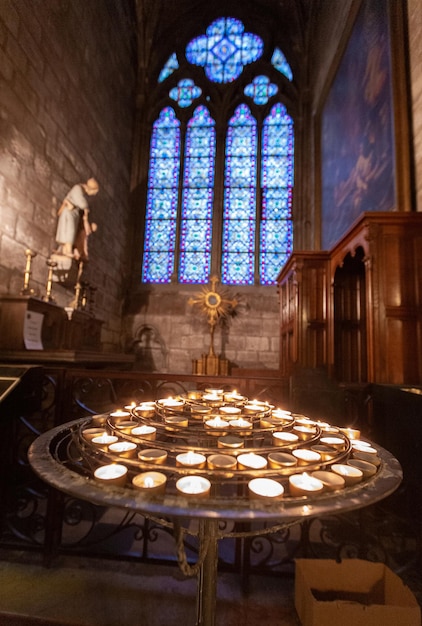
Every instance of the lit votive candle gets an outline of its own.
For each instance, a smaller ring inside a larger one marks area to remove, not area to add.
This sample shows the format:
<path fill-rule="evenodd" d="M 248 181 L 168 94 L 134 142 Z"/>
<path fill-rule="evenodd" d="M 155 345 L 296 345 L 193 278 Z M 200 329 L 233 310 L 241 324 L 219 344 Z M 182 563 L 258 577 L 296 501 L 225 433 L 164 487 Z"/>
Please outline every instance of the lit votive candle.
<path fill-rule="evenodd" d="M 316 478 L 322 482 L 324 487 L 324 491 L 335 491 L 344 488 L 345 484 L 345 479 L 340 475 L 330 471 L 322 470 L 317 470 L 310 475 Z"/>
<path fill-rule="evenodd" d="M 256 470 L 265 469 L 267 466 L 267 460 L 262 456 L 255 453 L 244 453 L 239 455 L 237 459 L 238 463 L 238 468 L 244 470 L 249 470 L 251 469 Z"/>
<path fill-rule="evenodd" d="M 139 426 L 135 426 L 131 431 L 131 436 L 138 437 L 142 439 L 151 440 L 155 440 L 156 436 L 156 428 L 152 426 L 146 425 Z"/>
<path fill-rule="evenodd" d="M 280 431 L 272 432 L 272 441 L 274 446 L 286 446 L 291 445 L 297 443 L 299 439 L 298 435 L 293 433 Z"/>
<path fill-rule="evenodd" d="M 224 390 L 220 388 L 206 388 L 205 391 L 206 394 L 219 396 L 220 398 L 223 396 L 224 392 Z"/>
<path fill-rule="evenodd" d="M 218 408 L 219 412 L 224 418 L 229 419 L 233 419 L 239 417 L 241 413 L 241 409 L 237 407 L 231 406 L 222 406 Z"/>
<path fill-rule="evenodd" d="M 240 437 L 235 436 L 231 435 L 227 435 L 219 437 L 217 444 L 218 448 L 225 448 L 236 449 L 244 447 L 244 440 Z"/>
<path fill-rule="evenodd" d="M 237 461 L 236 457 L 230 455 L 220 454 L 211 454 L 207 459 L 207 465 L 209 469 L 218 470 L 229 470 L 236 469 L 237 465 Z"/>
<path fill-rule="evenodd" d="M 343 477 L 345 481 L 345 485 L 348 486 L 361 482 L 363 478 L 363 473 L 360 469 L 344 464 L 333 464 L 330 469 L 335 473 Z"/>
<path fill-rule="evenodd" d="M 133 408 L 133 411 L 137 416 L 147 418 L 151 418 L 154 416 L 155 412 L 155 403 L 153 402 L 143 402 Z"/>
<path fill-rule="evenodd" d="M 178 411 L 179 410 L 183 410 L 185 402 L 183 399 L 168 397 L 170 398 L 164 399 L 160 399 L 157 401 L 157 405 L 162 408 L 165 409 L 174 410 Z"/>
<path fill-rule="evenodd" d="M 228 428 L 230 426 L 229 425 L 228 421 L 224 420 L 218 415 L 216 417 L 205 421 L 205 427 L 208 429 L 218 431 L 218 432 L 213 434 L 221 434 L 221 431 Z"/>
<path fill-rule="evenodd" d="M 103 450 L 107 451 L 110 444 L 114 443 L 118 441 L 118 437 L 117 437 L 113 435 L 104 434 L 99 436 L 92 439 L 92 444 L 97 447 Z"/>
<path fill-rule="evenodd" d="M 182 428 L 187 428 L 189 423 L 187 417 L 180 415 L 172 415 L 164 417 L 166 428 L 166 430 L 178 430 Z"/>
<path fill-rule="evenodd" d="M 317 452 L 311 450 L 299 448 L 292 451 L 292 455 L 297 459 L 299 465 L 308 465 L 317 463 L 321 461 L 321 455 Z"/>
<path fill-rule="evenodd" d="M 363 474 L 363 479 L 366 480 L 377 473 L 377 466 L 374 464 L 368 461 L 354 458 L 347 461 L 347 464 L 357 468 L 361 470 Z"/>
<path fill-rule="evenodd" d="M 131 417 L 130 416 L 130 412 L 129 411 L 121 410 L 120 409 L 110 413 L 110 417 L 111 417 L 113 422 L 116 423 L 120 421 L 126 420 Z"/>
<path fill-rule="evenodd" d="M 297 464 L 297 460 L 292 454 L 288 453 L 277 452 L 273 452 L 268 454 L 268 463 L 270 468 L 274 469 L 278 469 L 291 467 L 295 467 Z"/>
<path fill-rule="evenodd" d="M 137 489 L 141 491 L 146 495 L 150 496 L 161 495 L 165 493 L 167 479 L 164 473 L 158 472 L 150 471 L 152 472 L 145 472 L 135 475 L 132 481 L 133 486 Z"/>
<path fill-rule="evenodd" d="M 255 415 L 264 412 L 268 411 L 271 407 L 265 402 L 255 400 L 250 402 L 249 402 L 244 405 L 243 410 L 245 414 Z"/>
<path fill-rule="evenodd" d="M 103 484 L 117 486 L 124 486 L 126 482 L 127 474 L 127 469 L 124 465 L 118 464 L 109 464 L 97 468 L 94 473 L 94 478 L 98 481 L 102 482 Z"/>
<path fill-rule="evenodd" d="M 176 466 L 182 466 L 190 468 L 201 468 L 205 467 L 206 457 L 202 454 L 190 450 L 190 451 L 183 453 L 178 454 L 176 457 Z"/>
<path fill-rule="evenodd" d="M 211 407 L 209 407 L 201 405 L 191 405 L 190 409 L 191 413 L 191 416 L 195 419 L 197 419 L 202 420 L 207 419 L 211 412 Z"/>
<path fill-rule="evenodd" d="M 340 431 L 348 437 L 349 439 L 354 440 L 359 440 L 360 438 L 360 430 L 351 428 L 347 427 L 349 428 L 340 428 Z"/>
<path fill-rule="evenodd" d="M 218 394 L 213 392 L 208 392 L 203 395 L 203 401 L 207 403 L 210 406 L 216 407 L 222 405 L 223 403 L 223 398 L 222 394 Z"/>
<path fill-rule="evenodd" d="M 110 444 L 108 449 L 110 453 L 116 454 L 124 458 L 133 458 L 136 454 L 137 447 L 135 443 L 128 441 L 118 441 L 118 442 Z"/>
<path fill-rule="evenodd" d="M 141 461 L 154 464 L 165 464 L 168 455 L 166 450 L 150 448 L 152 449 L 145 449 L 138 452 L 138 457 Z"/>
<path fill-rule="evenodd" d="M 200 497 L 205 497 L 209 496 L 211 485 L 210 481 L 206 478 L 201 476 L 185 476 L 177 480 L 176 487 L 179 492 L 185 496 Z"/>
<path fill-rule="evenodd" d="M 231 403 L 241 403 L 245 401 L 246 399 L 245 397 L 239 394 L 235 391 L 231 391 L 233 392 L 227 392 L 223 394 L 224 400 L 225 401 Z"/>
<path fill-rule="evenodd" d="M 274 409 L 271 413 L 271 418 L 274 423 L 284 424 L 288 424 L 292 422 L 293 418 L 290 412 L 285 411 L 281 409 Z"/>
<path fill-rule="evenodd" d="M 188 391 L 188 398 L 191 400 L 201 400 L 203 396 L 203 392 L 199 390 L 190 390 L 192 391 Z"/>
<path fill-rule="evenodd" d="M 135 402 L 131 402 L 130 404 L 125 406 L 124 409 L 130 412 L 135 408 L 136 404 Z"/>
<path fill-rule="evenodd" d="M 304 496 L 313 496 L 318 495 L 323 492 L 324 486 L 322 482 L 318 479 L 306 473 L 300 474 L 295 474 L 289 477 L 289 487 L 290 493 L 293 497 Z"/>
<path fill-rule="evenodd" d="M 240 417 L 238 419 L 230 420 L 229 424 L 231 428 L 237 429 L 239 436 L 246 436 L 252 432 L 253 425 L 251 421 Z"/>
<path fill-rule="evenodd" d="M 284 489 L 282 485 L 275 480 L 267 478 L 255 478 L 248 482 L 249 496 L 250 498 L 267 500 L 268 501 L 275 501 L 281 499 L 284 493 Z"/>
<path fill-rule="evenodd" d="M 345 440 L 341 437 L 329 436 L 325 436 L 320 438 L 320 441 L 321 445 L 332 447 L 338 450 L 344 449 L 345 447 Z"/>

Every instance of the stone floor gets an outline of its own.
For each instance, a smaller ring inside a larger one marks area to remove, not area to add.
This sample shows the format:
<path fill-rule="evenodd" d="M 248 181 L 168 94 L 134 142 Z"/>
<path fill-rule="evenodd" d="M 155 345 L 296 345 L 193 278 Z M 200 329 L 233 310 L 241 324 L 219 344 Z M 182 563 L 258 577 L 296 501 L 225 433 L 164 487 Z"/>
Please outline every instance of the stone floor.
<path fill-rule="evenodd" d="M 184 578 L 178 567 L 64 557 L 55 560 L 51 568 L 42 567 L 39 555 L 21 554 L 12 559 L 0 559 L 0 626 L 192 626 L 197 623 L 196 595 L 197 589 L 197 578 Z M 219 573 L 218 580 L 216 616 L 216 626 L 259 626 L 265 623 L 272 626 L 299 626 L 300 622 L 294 606 L 294 576 L 278 577 L 251 577 L 247 596 L 242 590 L 241 582 L 235 574 Z"/>

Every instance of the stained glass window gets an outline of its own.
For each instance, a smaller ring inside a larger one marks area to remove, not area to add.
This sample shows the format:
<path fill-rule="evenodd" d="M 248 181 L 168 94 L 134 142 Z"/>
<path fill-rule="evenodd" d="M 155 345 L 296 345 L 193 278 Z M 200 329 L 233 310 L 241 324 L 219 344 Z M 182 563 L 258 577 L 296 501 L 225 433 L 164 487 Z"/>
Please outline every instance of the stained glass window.
<path fill-rule="evenodd" d="M 189 122 L 186 135 L 183 188 L 183 194 L 181 224 L 179 281 L 183 283 L 209 283 L 211 263 L 213 201 L 214 189 L 215 145 L 215 124 L 206 107 L 200 106 L 195 111 L 193 116 Z"/>
<path fill-rule="evenodd" d="M 203 34 L 191 40 L 185 49 L 186 60 L 182 65 L 182 50 L 170 56 L 160 75 L 159 82 L 166 81 L 172 74 L 171 87 L 157 87 L 156 95 L 163 107 L 152 127 L 146 206 L 142 280 L 147 283 L 208 283 L 212 274 L 220 275 L 222 283 L 240 285 L 272 285 L 293 249 L 292 206 L 294 151 L 294 132 L 293 121 L 282 101 L 286 78 L 272 71 L 271 80 L 265 74 L 268 68 L 263 54 L 264 46 L 261 38 L 245 30 L 244 25 L 237 19 L 225 17 L 214 21 Z M 294 77 L 281 50 L 275 47 L 271 59 L 273 66 L 290 81 Z M 251 78 L 240 87 L 238 79 L 247 65 Z M 202 75 L 194 66 L 203 67 Z"/>
<path fill-rule="evenodd" d="M 186 58 L 190 63 L 204 67 L 207 78 L 213 82 L 222 83 L 232 82 L 242 73 L 244 66 L 255 61 L 263 54 L 263 40 L 256 35 L 244 32 L 244 25 L 239 20 L 232 18 L 219 18 L 208 27 L 205 35 L 201 35 L 190 42 L 186 49 Z"/>
<path fill-rule="evenodd" d="M 143 282 L 169 283 L 173 272 L 175 256 L 175 251 L 179 173 L 180 145 L 180 123 L 171 107 L 167 107 L 162 110 L 158 120 L 154 123 L 151 142 L 145 229 L 143 266 Z"/>
<path fill-rule="evenodd" d="M 257 124 L 246 105 L 242 104 L 237 108 L 233 117 L 229 122 L 226 145 L 226 159 L 225 166 L 223 228 L 222 259 L 222 283 L 237 284 L 254 284 L 255 233 L 256 217 L 256 172 L 257 150 Z"/>
<path fill-rule="evenodd" d="M 269 115 L 264 121 L 262 135 L 261 189 L 262 205 L 261 214 L 260 251 L 260 284 L 275 284 L 277 276 L 292 251 L 292 215 L 293 159 L 294 144 L 293 123 L 284 106 L 278 102 L 271 110 Z"/>

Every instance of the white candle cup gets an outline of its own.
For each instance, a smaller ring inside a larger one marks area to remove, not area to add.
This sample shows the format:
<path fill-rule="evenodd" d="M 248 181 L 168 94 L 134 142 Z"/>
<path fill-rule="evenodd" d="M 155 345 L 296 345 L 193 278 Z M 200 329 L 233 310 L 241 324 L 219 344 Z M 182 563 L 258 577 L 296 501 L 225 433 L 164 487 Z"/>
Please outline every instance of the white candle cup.
<path fill-rule="evenodd" d="M 105 434 L 97 437 L 95 437 L 91 440 L 93 445 L 98 448 L 102 450 L 107 451 L 110 444 L 115 443 L 118 441 L 118 437 L 113 435 L 112 435 Z"/>
<path fill-rule="evenodd" d="M 302 466 L 314 464 L 321 462 L 321 455 L 316 451 L 300 448 L 292 451 L 292 455 L 297 459 L 298 465 Z"/>
<path fill-rule="evenodd" d="M 132 481 L 133 486 L 138 490 L 142 491 L 145 495 L 150 496 L 163 495 L 165 492 L 167 479 L 164 473 L 151 471 L 152 472 L 145 472 L 135 475 Z"/>
<path fill-rule="evenodd" d="M 136 403 L 135 402 L 131 402 L 130 404 L 125 406 L 124 409 L 130 412 L 132 412 L 135 407 L 136 407 Z"/>
<path fill-rule="evenodd" d="M 108 450 L 111 453 L 116 454 L 123 458 L 133 458 L 136 456 L 137 446 L 135 443 L 128 441 L 118 441 L 118 442 L 110 444 Z"/>
<path fill-rule="evenodd" d="M 190 468 L 201 468 L 205 467 L 206 461 L 206 457 L 202 454 L 192 451 L 187 452 L 178 454 L 176 457 L 176 466 Z"/>
<path fill-rule="evenodd" d="M 331 470 L 344 478 L 346 487 L 356 484 L 362 481 L 363 477 L 363 472 L 359 469 L 346 464 L 334 464 L 331 466 Z"/>
<path fill-rule="evenodd" d="M 345 487 L 345 479 L 340 475 L 330 471 L 324 470 L 316 470 L 310 475 L 319 480 L 323 483 L 324 490 L 329 492 L 336 491 Z"/>
<path fill-rule="evenodd" d="M 238 418 L 239 417 L 241 413 L 241 409 L 237 407 L 231 406 L 221 406 L 218 410 L 221 416 L 225 419 L 229 419 L 229 420 Z"/>
<path fill-rule="evenodd" d="M 305 425 L 295 425 L 292 432 L 297 435 L 300 440 L 306 441 L 316 436 L 317 431 L 316 427 L 311 425 Z"/>
<path fill-rule="evenodd" d="M 237 456 L 238 465 L 238 469 L 245 470 L 259 470 L 267 468 L 267 460 L 262 456 L 255 453 L 244 453 Z"/>
<path fill-rule="evenodd" d="M 353 458 L 367 461 L 377 466 L 377 468 L 380 464 L 380 458 L 378 457 L 378 453 L 376 449 L 370 446 L 364 446 L 366 447 L 359 448 L 353 447 Z"/>
<path fill-rule="evenodd" d="M 155 411 L 155 403 L 153 402 L 144 402 L 134 407 L 133 412 L 136 416 L 147 418 L 151 418 L 154 417 Z"/>
<path fill-rule="evenodd" d="M 299 440 L 298 435 L 290 432 L 276 431 L 272 433 L 272 442 L 274 446 L 283 447 L 296 444 Z"/>
<path fill-rule="evenodd" d="M 231 470 L 236 469 L 237 465 L 237 461 L 236 457 L 230 455 L 220 454 L 210 454 L 207 459 L 207 465 L 209 469 L 216 470 Z"/>
<path fill-rule="evenodd" d="M 111 417 L 113 423 L 116 424 L 120 421 L 129 420 L 130 416 L 131 415 L 129 411 L 121 410 L 120 409 L 110 413 L 110 419 Z"/>
<path fill-rule="evenodd" d="M 168 454 L 165 450 L 150 448 L 152 449 L 145 449 L 138 452 L 138 456 L 139 460 L 147 463 L 156 464 L 165 464 L 167 459 Z"/>
<path fill-rule="evenodd" d="M 114 486 L 124 486 L 126 482 L 127 474 L 127 469 L 124 465 L 118 464 L 110 464 L 108 465 L 100 466 L 95 470 L 94 475 L 95 480 L 96 480 L 107 486 L 113 485 Z"/>
<path fill-rule="evenodd" d="M 157 401 L 157 405 L 164 410 L 179 411 L 184 409 L 185 401 L 182 399 L 170 397 L 166 399 L 160 399 Z"/>
<path fill-rule="evenodd" d="M 320 438 L 320 444 L 326 446 L 328 446 L 336 449 L 337 450 L 344 450 L 345 448 L 346 443 L 344 439 L 345 438 L 333 436 L 325 436 Z"/>
<path fill-rule="evenodd" d="M 292 454 L 288 453 L 277 452 L 273 452 L 268 454 L 268 464 L 271 469 L 279 469 L 293 467 L 297 466 L 297 460 Z"/>
<path fill-rule="evenodd" d="M 201 405 L 191 405 L 190 409 L 192 418 L 195 419 L 201 420 L 208 419 L 212 409 L 209 407 Z"/>
<path fill-rule="evenodd" d="M 244 440 L 240 437 L 235 436 L 231 435 L 220 436 L 217 442 L 218 448 L 239 449 L 244 447 Z"/>
<path fill-rule="evenodd" d="M 223 402 L 224 404 L 223 396 L 219 394 L 213 393 L 205 393 L 203 396 L 203 401 L 207 403 L 210 407 L 217 407 L 222 406 Z"/>
<path fill-rule="evenodd" d="M 269 411 L 270 407 L 266 402 L 255 401 L 251 401 L 253 402 L 246 403 L 243 408 L 243 412 L 246 414 L 251 415 L 256 415 Z"/>
<path fill-rule="evenodd" d="M 210 435 L 211 434 L 221 436 L 222 432 L 229 428 L 229 423 L 225 420 L 223 420 L 219 415 L 215 416 L 217 417 L 206 420 L 204 424 L 206 429 L 211 431 Z"/>
<path fill-rule="evenodd" d="M 210 481 L 206 478 L 201 476 L 185 476 L 177 480 L 176 484 L 176 488 L 179 493 L 187 497 L 196 497 L 200 498 L 209 496 L 211 485 Z"/>
<path fill-rule="evenodd" d="M 253 425 L 251 421 L 240 417 L 238 419 L 230 420 L 229 424 L 230 428 L 235 429 L 237 434 L 240 436 L 247 436 L 252 433 Z"/>
<path fill-rule="evenodd" d="M 220 388 L 206 388 L 205 391 L 206 394 L 213 395 L 217 396 L 221 398 L 223 396 L 224 392 L 224 390 Z"/>
<path fill-rule="evenodd" d="M 229 403 L 240 404 L 246 401 L 246 398 L 235 391 L 231 392 L 227 392 L 223 394 L 224 401 Z"/>
<path fill-rule="evenodd" d="M 264 500 L 271 502 L 282 499 L 284 493 L 284 489 L 282 485 L 274 479 L 262 478 L 255 478 L 248 482 L 249 496 L 250 498 Z"/>
<path fill-rule="evenodd" d="M 315 496 L 320 494 L 324 491 L 324 486 L 322 482 L 316 478 L 312 476 L 305 473 L 300 474 L 295 474 L 289 477 L 289 488 L 291 496 L 295 497 L 304 496 Z"/>
<path fill-rule="evenodd" d="M 364 460 L 352 458 L 354 459 L 348 459 L 347 464 L 358 469 L 362 471 L 363 475 L 363 480 L 366 480 L 377 473 L 377 466 L 371 462 Z"/>
<path fill-rule="evenodd" d="M 135 437 L 146 440 L 156 440 L 156 428 L 152 426 L 146 425 L 142 425 L 140 426 L 136 426 L 132 429 L 130 434 Z"/>

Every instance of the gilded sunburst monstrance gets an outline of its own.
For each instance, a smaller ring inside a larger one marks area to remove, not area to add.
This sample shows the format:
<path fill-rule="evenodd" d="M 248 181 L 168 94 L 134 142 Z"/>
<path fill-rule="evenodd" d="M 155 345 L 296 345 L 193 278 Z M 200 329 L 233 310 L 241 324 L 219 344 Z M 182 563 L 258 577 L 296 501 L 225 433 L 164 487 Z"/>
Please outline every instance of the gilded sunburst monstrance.
<path fill-rule="evenodd" d="M 210 280 L 210 286 L 204 287 L 196 296 L 189 299 L 188 304 L 192 306 L 198 306 L 201 313 L 206 315 L 210 331 L 210 346 L 208 355 L 203 355 L 202 359 L 195 361 L 194 369 L 194 373 L 199 373 L 212 375 L 225 373 L 228 367 L 227 360 L 216 356 L 214 349 L 214 333 L 218 322 L 229 317 L 238 305 L 238 301 L 234 298 L 230 298 L 226 290 L 217 290 L 216 284 L 220 281 L 215 275 Z"/>

